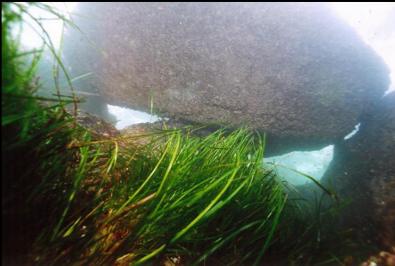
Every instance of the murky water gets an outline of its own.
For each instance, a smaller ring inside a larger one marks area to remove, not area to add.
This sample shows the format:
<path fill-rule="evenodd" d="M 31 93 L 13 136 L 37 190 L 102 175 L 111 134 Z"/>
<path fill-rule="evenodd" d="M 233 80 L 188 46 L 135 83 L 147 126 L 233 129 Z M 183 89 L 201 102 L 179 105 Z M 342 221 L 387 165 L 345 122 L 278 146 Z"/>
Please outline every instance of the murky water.
<path fill-rule="evenodd" d="M 52 38 L 55 47 L 62 47 L 62 57 L 70 74 L 76 94 L 86 99 L 81 109 L 109 121 L 120 131 L 132 125 L 172 119 L 192 124 L 246 126 L 266 133 L 270 136 L 271 152 L 262 162 L 263 166 L 274 167 L 283 181 L 304 189 L 316 184 L 313 179 L 337 191 L 341 197 L 355 199 L 362 203 L 350 206 L 350 216 L 376 217 L 374 222 L 384 227 L 395 220 L 390 214 L 380 215 L 393 212 L 395 171 L 393 162 L 395 146 L 394 112 L 395 70 L 395 4 L 355 3 L 299 4 L 207 3 L 149 3 L 86 4 L 79 3 L 60 7 L 66 15 L 75 21 L 84 33 L 49 20 L 43 24 Z M 39 46 L 42 40 L 34 37 L 34 30 L 25 25 L 22 41 L 30 49 Z M 395 245 L 394 229 L 383 230 L 380 242 Z M 65 75 L 60 74 L 61 93 L 69 93 Z M 51 63 L 48 59 L 40 68 L 41 73 L 52 72 Z M 40 93 L 49 93 L 44 88 L 53 86 L 50 80 L 42 80 L 44 85 Z M 372 204 L 368 215 L 362 212 L 365 202 Z"/>

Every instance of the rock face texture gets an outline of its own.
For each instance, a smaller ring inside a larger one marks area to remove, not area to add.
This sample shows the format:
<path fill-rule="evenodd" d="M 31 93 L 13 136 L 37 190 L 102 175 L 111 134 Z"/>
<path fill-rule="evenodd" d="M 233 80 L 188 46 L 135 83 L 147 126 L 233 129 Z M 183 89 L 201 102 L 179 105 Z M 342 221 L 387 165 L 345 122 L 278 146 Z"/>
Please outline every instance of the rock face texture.
<path fill-rule="evenodd" d="M 366 226 L 367 231 L 373 231 L 375 235 L 383 246 L 390 249 L 395 246 L 395 132 L 395 92 L 392 92 L 371 108 L 369 112 L 362 117 L 360 131 L 352 138 L 335 147 L 335 153 L 334 158 L 327 172 L 323 178 L 323 182 L 327 184 L 331 184 L 335 187 L 341 198 L 351 200 L 346 212 L 345 223 L 357 226 Z"/>
<path fill-rule="evenodd" d="M 379 98 L 388 87 L 388 70 L 381 60 L 356 34 L 348 25 L 335 16 L 329 8 L 322 4 L 282 3 L 82 3 L 77 8 L 74 20 L 94 46 L 84 46 L 83 38 L 70 31 L 66 33 L 65 44 L 66 59 L 74 69 L 93 71 L 97 80 L 95 87 L 110 103 L 147 111 L 152 106 L 168 117 L 177 118 L 194 122 L 239 125 L 248 125 L 265 131 L 282 140 L 298 143 L 300 147 L 319 148 L 343 137 L 353 129 L 360 115 L 372 100 Z"/>

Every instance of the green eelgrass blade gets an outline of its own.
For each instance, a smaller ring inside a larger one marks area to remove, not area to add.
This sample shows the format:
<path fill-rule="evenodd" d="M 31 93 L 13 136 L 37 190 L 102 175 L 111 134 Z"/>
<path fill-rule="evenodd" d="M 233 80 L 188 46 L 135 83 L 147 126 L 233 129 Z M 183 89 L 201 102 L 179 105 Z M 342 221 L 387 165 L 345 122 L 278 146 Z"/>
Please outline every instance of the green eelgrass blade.
<path fill-rule="evenodd" d="M 73 187 L 69 196 L 68 199 L 67 205 L 63 212 L 59 221 L 55 227 L 54 231 L 52 235 L 51 240 L 52 241 L 57 237 L 64 220 L 76 195 L 76 193 L 80 186 L 82 180 L 85 174 L 88 157 L 88 151 L 89 151 L 88 147 L 83 147 L 82 146 L 80 155 L 81 155 L 80 163 L 76 172 L 76 176 L 74 180 Z"/>
<path fill-rule="evenodd" d="M 269 246 L 271 242 L 271 240 L 273 236 L 279 222 L 281 214 L 286 202 L 287 202 L 287 198 L 286 196 L 283 200 L 282 204 L 279 206 L 275 215 L 274 220 L 271 226 L 271 229 L 268 236 L 266 238 L 265 242 L 261 251 L 257 257 L 257 258 L 255 261 L 254 265 L 259 265 L 261 262 L 262 257 Z"/>
<path fill-rule="evenodd" d="M 297 170 L 281 164 L 277 164 L 277 163 L 274 165 L 279 166 L 285 168 L 301 175 L 309 179 L 310 180 L 326 193 L 333 198 L 337 200 L 338 198 L 337 194 L 334 192 L 330 190 L 321 184 L 318 180 L 311 176 L 305 173 L 301 172 Z"/>
<path fill-rule="evenodd" d="M 236 175 L 239 170 L 239 167 L 235 167 L 235 168 L 228 181 L 224 187 L 218 194 L 202 212 L 189 224 L 184 228 L 177 233 L 170 241 L 170 243 L 173 243 L 183 236 L 186 232 L 201 220 L 212 207 L 215 203 L 216 204 L 221 197 L 226 191 L 229 187 L 234 179 Z M 238 157 L 237 160 L 238 162 Z"/>
<path fill-rule="evenodd" d="M 170 139 L 167 143 L 166 147 L 157 163 L 154 168 L 149 175 L 145 180 L 141 186 L 136 190 L 134 194 L 130 196 L 128 200 L 117 210 L 116 214 L 120 213 L 127 205 L 131 203 L 134 199 L 147 184 L 151 179 L 154 175 L 162 162 L 164 159 L 171 145 L 171 140 L 173 139 Z"/>

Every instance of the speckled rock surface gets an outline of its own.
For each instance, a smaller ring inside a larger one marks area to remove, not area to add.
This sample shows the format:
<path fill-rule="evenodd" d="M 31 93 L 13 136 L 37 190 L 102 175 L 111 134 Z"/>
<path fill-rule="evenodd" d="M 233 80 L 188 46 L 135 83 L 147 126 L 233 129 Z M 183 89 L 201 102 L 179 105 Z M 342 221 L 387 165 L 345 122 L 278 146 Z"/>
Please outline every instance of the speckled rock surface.
<path fill-rule="evenodd" d="M 341 198 L 351 200 L 350 205 L 346 209 L 345 223 L 355 225 L 361 232 L 365 230 L 372 233 L 372 241 L 376 240 L 385 248 L 390 248 L 395 246 L 395 136 L 395 91 L 385 97 L 372 108 L 362 119 L 360 130 L 354 137 L 335 147 L 335 151 L 334 158 L 323 179 L 323 183 L 333 185 Z"/>
<path fill-rule="evenodd" d="M 276 138 L 298 143 L 300 147 L 319 148 L 345 136 L 358 122 L 358 117 L 372 101 L 379 98 L 389 86 L 388 71 L 380 58 L 368 47 L 361 40 L 346 23 L 335 17 L 331 10 L 322 4 L 279 3 L 83 3 L 77 7 L 74 19 L 96 48 L 85 48 L 82 39 L 69 31 L 66 35 L 65 51 L 75 59 L 68 61 L 82 69 L 84 65 L 95 74 L 98 89 L 111 103 L 148 111 L 152 105 L 167 116 L 202 123 L 222 123 L 235 125 L 246 124 L 270 133 Z"/>

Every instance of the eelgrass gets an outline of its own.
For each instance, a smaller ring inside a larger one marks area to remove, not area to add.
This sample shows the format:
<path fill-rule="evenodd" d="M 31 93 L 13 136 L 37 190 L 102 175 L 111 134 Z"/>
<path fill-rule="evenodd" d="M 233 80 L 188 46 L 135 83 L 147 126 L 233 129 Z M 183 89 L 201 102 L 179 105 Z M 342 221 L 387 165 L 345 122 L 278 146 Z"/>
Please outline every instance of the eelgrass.
<path fill-rule="evenodd" d="M 61 108 L 66 103 L 62 101 L 50 102 L 45 99 L 39 99 L 33 96 L 37 86 L 35 78 L 35 72 L 40 56 L 40 50 L 27 53 L 21 51 L 18 40 L 12 35 L 12 27 L 21 21 L 21 12 L 11 3 L 2 3 L 2 145 L 2 194 L 3 242 L 4 252 L 15 254 L 27 252 L 29 248 L 28 243 L 33 241 L 41 230 L 53 222 L 52 217 L 56 216 L 63 202 L 60 196 L 67 187 L 70 181 L 65 178 L 74 155 L 64 148 L 74 135 L 81 132 L 77 129 L 70 126 L 74 119 Z M 39 100 L 54 104 L 40 105 Z M 30 58 L 30 64 L 25 64 Z M 44 215 L 47 219 L 41 219 Z"/>
<path fill-rule="evenodd" d="M 137 265 L 157 262 L 165 255 L 181 256 L 187 264 L 206 264 L 217 258 L 224 264 L 234 263 L 260 266 L 265 260 L 265 253 L 276 243 L 293 248 L 295 234 L 282 234 L 276 229 L 292 224 L 300 227 L 307 219 L 296 213 L 297 208 L 289 203 L 288 195 L 273 169 L 262 168 L 265 138 L 245 128 L 238 129 L 230 133 L 220 130 L 204 137 L 192 136 L 189 131 L 170 129 L 138 136 L 126 136 L 109 139 L 94 139 L 88 130 L 77 125 L 74 117 L 65 111 L 64 105 L 78 102 L 75 97 L 63 97 L 58 93 L 56 99 L 35 96 L 34 74 L 40 55 L 39 51 L 32 52 L 33 58 L 29 66 L 23 64 L 25 57 L 19 51 L 18 43 L 10 33 L 10 25 L 21 21 L 20 12 L 28 12 L 27 8 L 11 9 L 12 3 L 2 4 L 2 113 L 3 219 L 7 235 L 2 242 L 9 248 L 2 252 L 9 256 L 28 255 L 28 263 L 48 265 L 71 264 L 87 265 L 130 264 Z M 285 213 L 289 221 L 283 223 L 284 210 L 290 210 Z M 58 52 L 52 48 L 53 54 L 60 62 Z M 45 6 L 38 5 L 51 12 L 57 12 Z M 302 226 L 301 231 L 311 232 Z"/>
<path fill-rule="evenodd" d="M 144 263 L 164 252 L 171 252 L 188 256 L 191 261 L 197 263 L 205 261 L 211 255 L 232 252 L 236 249 L 244 255 L 239 261 L 259 262 L 263 254 L 270 244 L 286 200 L 282 185 L 278 182 L 274 173 L 260 168 L 263 155 L 262 141 L 244 128 L 225 136 L 221 130 L 203 138 L 199 138 L 183 135 L 179 130 L 167 131 L 150 136 L 151 143 L 135 148 L 134 152 L 126 148 L 120 148 L 117 154 L 113 154 L 118 147 L 117 142 L 107 142 L 116 147 L 108 154 L 100 151 L 100 145 L 104 143 L 86 142 L 81 146 L 81 158 L 72 192 L 69 196 L 69 203 L 51 237 L 63 248 L 62 243 L 73 243 L 65 254 L 47 260 L 57 263 L 69 259 L 83 263 L 104 264 L 128 258 L 128 262 L 138 264 Z M 68 223 L 63 224 L 77 188 L 81 187 L 81 171 L 91 182 L 102 183 L 96 186 L 97 193 L 91 198 L 91 207 L 79 212 L 75 219 L 67 219 Z M 114 175 L 106 182 L 103 178 L 110 172 Z M 102 158 L 108 158 L 107 163 L 103 164 Z M 111 162 L 117 161 L 116 165 Z"/>

